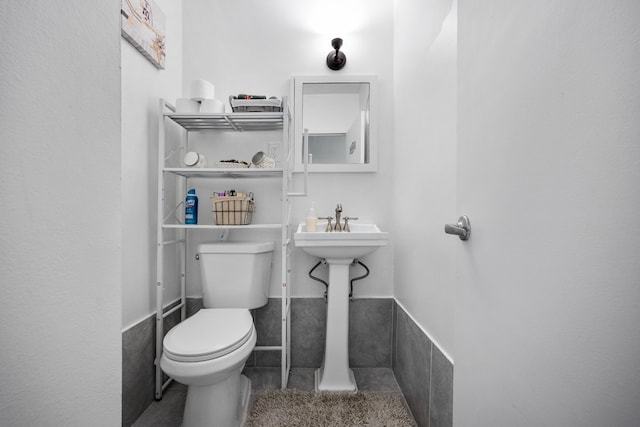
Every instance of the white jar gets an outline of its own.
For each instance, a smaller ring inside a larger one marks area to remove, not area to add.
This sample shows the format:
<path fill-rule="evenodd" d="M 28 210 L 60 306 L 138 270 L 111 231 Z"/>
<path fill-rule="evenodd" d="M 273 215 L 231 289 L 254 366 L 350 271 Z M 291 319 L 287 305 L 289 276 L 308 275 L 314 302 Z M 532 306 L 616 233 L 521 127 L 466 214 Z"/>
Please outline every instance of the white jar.
<path fill-rule="evenodd" d="M 264 152 L 260 151 L 253 156 L 252 160 L 252 164 L 257 168 L 274 168 L 275 166 L 275 160 L 267 156 Z"/>
<path fill-rule="evenodd" d="M 196 152 L 190 151 L 185 154 L 184 159 L 184 163 L 187 167 L 206 168 L 207 166 L 207 161 L 206 157 L 202 154 Z"/>

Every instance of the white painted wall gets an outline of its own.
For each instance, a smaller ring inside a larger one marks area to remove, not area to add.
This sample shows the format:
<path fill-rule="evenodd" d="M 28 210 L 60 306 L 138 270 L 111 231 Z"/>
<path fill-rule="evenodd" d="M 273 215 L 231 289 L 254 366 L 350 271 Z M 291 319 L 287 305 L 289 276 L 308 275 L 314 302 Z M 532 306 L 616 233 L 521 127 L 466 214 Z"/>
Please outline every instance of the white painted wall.
<path fill-rule="evenodd" d="M 457 243 L 461 278 L 456 295 L 454 402 L 454 424 L 462 426 L 640 426 L 640 235 L 636 232 L 640 200 L 640 39 L 638 31 L 640 3 L 634 0 L 609 2 L 557 1 L 550 0 L 537 2 L 459 1 L 459 209 L 470 216 L 474 232 L 468 244 Z"/>
<path fill-rule="evenodd" d="M 316 202 L 316 210 L 319 215 L 333 214 L 336 203 L 342 202 L 345 215 L 358 216 L 362 222 L 374 221 L 387 231 L 391 226 L 391 196 L 394 147 L 393 142 L 392 100 L 393 86 L 392 49 L 393 5 L 391 0 L 379 1 L 357 0 L 346 2 L 322 0 L 303 1 L 279 0 L 266 2 L 259 0 L 241 0 L 230 2 L 213 2 L 205 0 L 185 0 L 183 12 L 184 25 L 183 42 L 183 90 L 188 93 L 190 80 L 204 78 L 216 84 L 216 98 L 226 101 L 230 94 L 249 93 L 280 96 L 289 93 L 292 75 L 361 74 L 377 74 L 379 86 L 379 166 L 377 174 L 312 174 L 309 184 L 310 198 L 295 201 L 294 222 L 301 222 L 312 200 Z M 371 276 L 357 285 L 357 296 L 392 296 L 392 259 L 393 247 L 379 249 L 365 260 L 371 268 Z M 325 289 L 307 277 L 307 271 L 316 263 L 313 258 L 294 248 L 292 255 L 294 296 L 321 296 Z M 330 71 L 326 65 L 326 56 L 332 48 L 330 42 L 335 36 L 344 38 L 343 50 L 347 56 L 347 64 L 341 72 Z M 194 296 L 200 295 L 196 264 L 192 262 L 187 294 Z M 271 295 L 279 297 L 281 288 L 279 274 L 272 281 Z M 269 215 L 261 201 L 260 215 Z M 252 152 L 242 153 L 248 161 Z M 252 190 L 261 197 L 268 193 Z M 261 188 L 257 183 L 250 188 Z M 276 202 L 272 208 L 279 209 Z M 279 257 L 274 265 L 278 267 Z"/>
<path fill-rule="evenodd" d="M 304 109 L 305 113 L 303 123 L 303 128 L 308 128 L 310 134 L 317 133 L 346 133 L 348 129 L 352 126 L 353 122 L 358 119 L 360 111 L 360 93 L 356 94 L 331 94 L 330 96 L 326 94 L 308 94 L 304 95 Z"/>
<path fill-rule="evenodd" d="M 0 228 L 0 280 L 2 286 L 3 302 L 0 317 L 0 426 L 85 425 L 119 425 L 121 408 L 121 312 L 120 85 L 119 0 L 97 2 L 3 2 L 0 18 L 0 189 L 2 200 Z"/>
<path fill-rule="evenodd" d="M 158 118 L 159 98 L 166 98 L 174 102 L 175 98 L 181 96 L 182 72 L 182 1 L 168 0 L 156 0 L 157 4 L 166 16 L 166 61 L 164 70 L 159 70 L 143 56 L 124 38 L 120 38 L 122 65 L 122 203 L 123 207 L 122 226 L 122 328 L 125 330 L 155 312 L 156 272 L 156 221 L 158 153 Z M 179 295 L 176 287 L 168 287 L 164 301 L 174 301 Z"/>
<path fill-rule="evenodd" d="M 457 240 L 443 233 L 443 224 L 457 221 L 456 202 L 456 138 L 457 56 L 456 37 L 457 17 L 455 0 L 402 0 L 394 2 L 394 112 L 395 116 L 394 147 L 393 223 L 394 257 L 394 292 L 397 299 L 429 336 L 449 357 L 453 357 L 453 297 L 455 281 L 455 262 L 453 251 Z"/>

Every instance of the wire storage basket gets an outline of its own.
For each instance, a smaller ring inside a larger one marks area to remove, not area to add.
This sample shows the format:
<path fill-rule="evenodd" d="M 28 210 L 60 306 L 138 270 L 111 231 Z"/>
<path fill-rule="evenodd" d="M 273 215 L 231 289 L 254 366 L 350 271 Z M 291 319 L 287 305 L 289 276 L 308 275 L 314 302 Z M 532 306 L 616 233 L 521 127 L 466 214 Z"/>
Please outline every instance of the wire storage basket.
<path fill-rule="evenodd" d="M 282 112 L 282 101 L 276 98 L 264 99 L 240 99 L 230 95 L 229 100 L 233 112 Z"/>
<path fill-rule="evenodd" d="M 214 223 L 217 225 L 246 225 L 251 224 L 253 213 L 255 209 L 255 203 L 250 197 L 226 196 L 219 196 L 217 197 L 210 197 L 213 204 Z"/>

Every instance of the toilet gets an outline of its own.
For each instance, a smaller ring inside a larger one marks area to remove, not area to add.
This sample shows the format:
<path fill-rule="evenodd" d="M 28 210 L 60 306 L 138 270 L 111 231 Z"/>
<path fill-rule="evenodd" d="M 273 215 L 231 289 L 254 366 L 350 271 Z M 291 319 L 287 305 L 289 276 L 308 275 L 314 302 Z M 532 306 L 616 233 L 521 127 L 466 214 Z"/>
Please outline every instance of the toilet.
<path fill-rule="evenodd" d="M 160 366 L 165 373 L 175 380 L 188 386 L 183 422 L 184 427 L 199 427 L 203 426 L 232 427 L 241 426 L 247 411 L 251 387 L 250 380 L 241 373 L 246 361 L 256 344 L 256 332 L 249 309 L 264 306 L 267 302 L 270 283 L 272 254 L 275 246 L 273 242 L 218 242 L 200 244 L 197 249 L 201 275 L 204 308 L 171 329 L 164 338 Z"/>

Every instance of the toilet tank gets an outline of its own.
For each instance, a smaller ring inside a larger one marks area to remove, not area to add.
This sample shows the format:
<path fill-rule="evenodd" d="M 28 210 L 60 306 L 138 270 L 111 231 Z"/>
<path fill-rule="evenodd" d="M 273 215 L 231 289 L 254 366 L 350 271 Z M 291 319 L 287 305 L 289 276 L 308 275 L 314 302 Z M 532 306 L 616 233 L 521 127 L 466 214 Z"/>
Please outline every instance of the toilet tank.
<path fill-rule="evenodd" d="M 197 249 L 201 275 L 203 295 L 203 304 L 205 308 L 246 308 L 251 309 L 264 306 L 267 302 L 270 284 L 272 259 L 272 254 L 275 246 L 274 242 L 218 242 L 214 243 L 201 243 Z"/>

